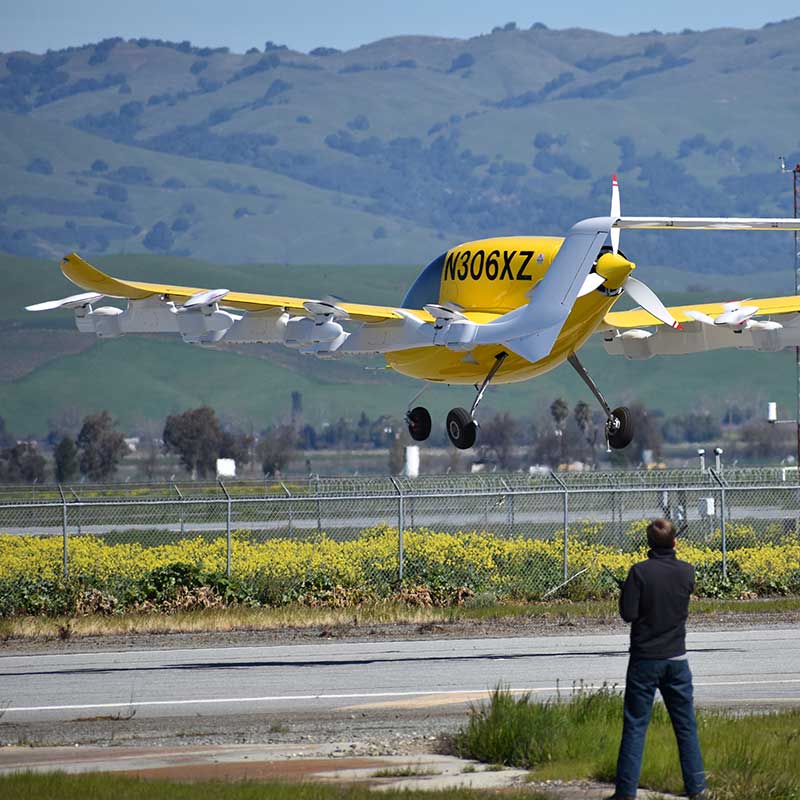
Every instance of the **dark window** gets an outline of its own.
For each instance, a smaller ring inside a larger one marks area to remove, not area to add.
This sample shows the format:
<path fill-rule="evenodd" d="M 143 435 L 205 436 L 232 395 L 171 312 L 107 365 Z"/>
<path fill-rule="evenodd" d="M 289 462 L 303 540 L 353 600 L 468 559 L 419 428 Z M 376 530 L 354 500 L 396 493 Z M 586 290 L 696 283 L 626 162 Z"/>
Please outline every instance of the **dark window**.
<path fill-rule="evenodd" d="M 400 307 L 420 309 L 426 304 L 439 302 L 441 276 L 447 253 L 444 253 L 429 264 L 418 277 L 407 293 Z"/>

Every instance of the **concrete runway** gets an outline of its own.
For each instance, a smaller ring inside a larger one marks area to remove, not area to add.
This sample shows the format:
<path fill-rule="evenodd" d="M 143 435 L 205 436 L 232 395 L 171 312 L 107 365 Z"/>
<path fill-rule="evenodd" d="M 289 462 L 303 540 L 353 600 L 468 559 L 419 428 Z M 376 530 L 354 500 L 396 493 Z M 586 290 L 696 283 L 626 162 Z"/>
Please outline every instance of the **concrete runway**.
<path fill-rule="evenodd" d="M 453 639 L 392 642 L 323 643 L 310 645 L 157 650 L 0 656 L 0 705 L 5 708 L 2 724 L 84 719 L 136 713 L 136 718 L 230 716 L 275 712 L 283 715 L 374 709 L 414 709 L 464 703 L 480 697 L 500 683 L 544 697 L 579 683 L 623 685 L 627 660 L 627 634 L 487 639 Z M 760 630 L 696 631 L 688 639 L 697 700 L 700 704 L 755 705 L 800 703 L 800 630 L 767 628 Z"/>

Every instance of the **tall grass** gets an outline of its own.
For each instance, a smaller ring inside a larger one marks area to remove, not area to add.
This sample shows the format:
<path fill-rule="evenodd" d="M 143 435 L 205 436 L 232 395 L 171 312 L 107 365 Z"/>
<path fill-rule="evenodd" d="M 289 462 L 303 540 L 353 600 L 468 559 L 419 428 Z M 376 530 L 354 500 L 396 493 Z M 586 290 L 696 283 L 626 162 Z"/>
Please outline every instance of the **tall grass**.
<path fill-rule="evenodd" d="M 451 739 L 452 749 L 459 755 L 491 763 L 501 763 L 531 769 L 535 779 L 588 777 L 613 782 L 622 723 L 622 694 L 606 686 L 596 691 L 581 689 L 568 696 L 538 702 L 527 695 L 516 697 L 501 688 L 495 691 L 488 702 L 473 707 L 467 725 Z M 711 790 L 716 800 L 800 800 L 800 708 L 762 715 L 736 716 L 730 713 L 702 711 L 698 714 L 699 733 Z M 640 782 L 642 786 L 660 791 L 680 793 L 683 789 L 676 744 L 666 709 L 657 702 L 649 730 Z"/>

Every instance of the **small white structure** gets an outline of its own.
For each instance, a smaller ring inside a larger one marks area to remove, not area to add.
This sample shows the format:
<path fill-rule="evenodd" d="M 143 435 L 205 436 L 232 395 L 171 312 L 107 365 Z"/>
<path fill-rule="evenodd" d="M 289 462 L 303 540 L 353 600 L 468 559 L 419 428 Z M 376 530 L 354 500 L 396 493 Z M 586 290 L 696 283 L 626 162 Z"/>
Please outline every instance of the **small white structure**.
<path fill-rule="evenodd" d="M 419 476 L 420 458 L 420 452 L 418 444 L 405 447 L 405 467 L 404 471 L 405 477 L 411 478 L 415 478 Z"/>
<path fill-rule="evenodd" d="M 226 458 L 220 458 L 216 460 L 216 468 L 217 478 L 236 478 L 236 464 L 234 459 Z"/>
<path fill-rule="evenodd" d="M 699 513 L 701 517 L 711 517 L 715 516 L 715 497 L 704 497 L 700 498 L 699 507 Z"/>

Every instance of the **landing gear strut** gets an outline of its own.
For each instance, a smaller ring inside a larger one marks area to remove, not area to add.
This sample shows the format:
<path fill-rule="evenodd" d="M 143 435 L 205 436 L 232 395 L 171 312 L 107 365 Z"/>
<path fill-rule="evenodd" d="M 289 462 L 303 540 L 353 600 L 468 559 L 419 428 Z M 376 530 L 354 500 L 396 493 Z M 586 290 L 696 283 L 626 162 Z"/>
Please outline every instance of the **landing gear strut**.
<path fill-rule="evenodd" d="M 469 449 L 474 445 L 476 438 L 478 425 L 475 419 L 475 413 L 490 383 L 508 356 L 508 352 L 502 351 L 495 356 L 495 362 L 480 386 L 476 386 L 477 394 L 469 412 L 459 407 L 452 409 L 448 414 L 446 424 L 447 433 L 450 440 L 457 449 Z"/>
<path fill-rule="evenodd" d="M 634 427 L 631 412 L 627 407 L 618 407 L 612 411 L 604 397 L 590 376 L 581 363 L 576 354 L 572 353 L 567 360 L 592 392 L 602 407 L 607 417 L 605 429 L 607 442 L 610 449 L 622 449 L 628 446 L 634 437 Z"/>

